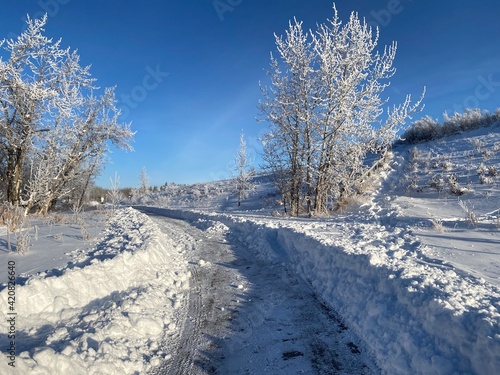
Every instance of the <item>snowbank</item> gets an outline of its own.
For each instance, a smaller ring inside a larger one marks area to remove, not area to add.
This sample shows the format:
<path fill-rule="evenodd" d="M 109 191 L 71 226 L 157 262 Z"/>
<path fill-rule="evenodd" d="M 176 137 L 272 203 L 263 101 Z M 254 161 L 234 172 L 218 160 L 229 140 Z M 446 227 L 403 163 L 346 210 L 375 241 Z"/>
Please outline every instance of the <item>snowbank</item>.
<path fill-rule="evenodd" d="M 93 249 L 59 272 L 60 276 L 50 277 L 46 274 L 40 274 L 29 279 L 25 285 L 17 287 L 15 293 L 15 338 L 9 341 L 6 334 L 0 334 L 0 342 L 12 341 L 18 354 L 15 360 L 15 368 L 9 365 L 10 359 L 5 355 L 0 356 L 0 373 L 21 374 L 122 374 L 144 373 L 169 354 L 160 352 L 159 343 L 164 335 L 164 331 L 175 330 L 175 316 L 180 306 L 190 276 L 186 262 L 176 249 L 174 239 L 166 239 L 150 218 L 129 207 L 119 211 L 111 221 L 104 237 Z M 8 332 L 8 317 L 6 309 L 0 309 L 0 333 Z M 0 294 L 0 305 L 8 306 L 8 291 L 6 287 Z"/>
<path fill-rule="evenodd" d="M 396 237 L 383 241 L 383 227 L 380 232 L 367 233 L 375 240 L 365 243 L 357 243 L 367 252 L 354 254 L 341 244 L 337 246 L 324 240 L 316 242 L 314 237 L 288 230 L 279 232 L 278 241 L 288 252 L 296 253 L 295 259 L 299 272 L 311 281 L 314 288 L 327 301 L 363 336 L 377 356 L 380 365 L 389 374 L 445 374 L 462 373 L 493 374 L 500 367 L 500 316 L 498 312 L 499 292 L 472 279 L 461 278 L 454 270 L 443 269 L 438 265 L 427 264 L 418 251 L 404 250 Z"/>
<path fill-rule="evenodd" d="M 457 270 L 450 265 L 425 256 L 425 246 L 417 242 L 410 232 L 390 222 L 394 214 L 385 209 L 370 217 L 345 217 L 340 220 L 316 221 L 284 220 L 244 217 L 225 214 L 168 211 L 168 215 L 189 220 L 195 224 L 206 226 L 206 221 L 219 222 L 249 246 L 258 249 L 261 255 L 269 260 L 292 265 L 320 296 L 340 314 L 350 327 L 354 328 L 370 347 L 385 374 L 495 374 L 500 367 L 500 291 L 494 286 Z"/>

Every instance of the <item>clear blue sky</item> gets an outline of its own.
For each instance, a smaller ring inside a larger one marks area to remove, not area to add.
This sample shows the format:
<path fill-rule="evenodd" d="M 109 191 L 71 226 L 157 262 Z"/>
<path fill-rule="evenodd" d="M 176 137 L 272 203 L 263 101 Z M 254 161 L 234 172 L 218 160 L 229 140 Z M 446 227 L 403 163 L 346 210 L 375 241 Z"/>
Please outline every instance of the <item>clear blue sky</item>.
<path fill-rule="evenodd" d="M 0 18 L 0 38 L 19 34 L 23 27 L 26 14 L 35 17 L 47 12 L 49 16 L 46 33 L 55 38 L 62 38 L 63 44 L 79 51 L 83 64 L 92 64 L 91 72 L 101 87 L 117 85 L 117 97 L 124 114 L 122 121 L 131 121 L 136 134 L 133 153 L 114 152 L 102 175 L 96 181 L 103 187 L 109 186 L 109 179 L 116 171 L 121 179 L 121 186 L 137 186 L 141 168 L 146 167 L 152 185 L 159 185 L 166 182 L 189 183 L 225 178 L 238 146 L 240 132 L 244 130 L 251 150 L 259 150 L 258 137 L 266 128 L 265 124 L 256 122 L 258 101 L 260 97 L 259 81 L 265 82 L 270 52 L 275 50 L 273 33 L 283 34 L 292 18 L 302 19 L 308 29 L 332 16 L 332 2 L 327 0 L 192 0 L 162 1 L 54 0 L 2 0 Z M 381 45 L 399 42 L 395 66 L 398 70 L 387 92 L 393 103 L 399 103 L 407 93 L 419 97 L 423 87 L 427 86 L 426 109 L 415 118 L 427 115 L 440 119 L 444 111 L 453 112 L 468 107 L 478 107 L 492 111 L 500 106 L 500 2 L 496 0 L 461 1 L 457 0 L 376 0 L 370 1 L 340 0 L 335 3 L 344 21 L 353 9 L 371 23 L 380 27 Z"/>

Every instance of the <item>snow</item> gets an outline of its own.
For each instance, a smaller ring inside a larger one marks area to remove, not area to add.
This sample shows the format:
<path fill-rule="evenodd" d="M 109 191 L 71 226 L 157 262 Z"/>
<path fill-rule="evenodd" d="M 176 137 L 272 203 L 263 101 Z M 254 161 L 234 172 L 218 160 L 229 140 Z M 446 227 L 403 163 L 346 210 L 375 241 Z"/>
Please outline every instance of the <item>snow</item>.
<path fill-rule="evenodd" d="M 270 261 L 290 262 L 297 273 L 310 283 L 323 300 L 327 301 L 368 344 L 384 372 L 390 374 L 468 373 L 493 374 L 500 363 L 500 291 L 494 286 L 469 276 L 464 277 L 451 268 L 425 255 L 422 250 L 423 245 L 415 240 L 408 230 L 401 228 L 388 228 L 375 222 L 389 216 L 385 211 L 381 216 L 368 218 L 354 217 L 340 221 L 331 220 L 319 222 L 240 217 L 233 215 L 211 213 L 205 217 L 221 222 L 245 238 L 245 242 L 259 251 L 260 255 Z M 172 211 L 168 215 L 195 221 L 202 213 L 188 214 L 184 211 Z"/>
<path fill-rule="evenodd" d="M 189 276 L 186 263 L 179 254 L 171 239 L 167 239 L 145 215 L 130 208 L 119 211 L 111 222 L 102 240 L 89 252 L 76 258 L 74 266 L 68 266 L 60 270 L 60 276 L 50 277 L 44 273 L 32 276 L 24 285 L 16 288 L 15 320 L 18 357 L 15 362 L 16 368 L 9 367 L 6 356 L 0 356 L 0 368 L 2 373 L 35 374 L 143 373 L 168 354 L 159 351 L 158 342 L 163 336 L 164 330 L 175 329 L 176 301 L 181 299 Z M 0 324 L 2 332 L 7 332 L 7 321 L 9 317 L 3 308 L 0 314 Z M 7 288 L 3 290 L 0 294 L 1 306 L 8 306 Z"/>
<path fill-rule="evenodd" d="M 8 246 L 6 242 L 8 237 L 6 227 L 0 227 L 0 252 L 7 257 L 6 264 L 8 260 L 15 260 L 22 259 L 22 262 L 17 262 L 16 269 L 19 275 L 24 274 L 28 275 L 51 270 L 64 267 L 64 266 L 73 259 L 70 253 L 80 251 L 86 252 L 92 244 L 92 239 L 95 239 L 102 230 L 102 223 L 105 218 L 105 214 L 93 211 L 83 214 L 81 218 L 85 220 L 84 230 L 86 230 L 90 236 L 90 241 L 85 241 L 81 227 L 72 213 L 59 214 L 52 214 L 45 218 L 38 218 L 30 220 L 30 224 L 31 246 L 28 252 L 21 256 L 17 254 L 7 254 L 8 250 Z M 16 235 L 11 233 L 11 247 L 15 252 Z M 7 283 L 7 274 L 0 272 L 0 283 Z M 23 283 L 25 278 L 22 276 Z M 18 283 L 22 280 L 18 279 Z"/>
<path fill-rule="evenodd" d="M 266 176 L 257 177 L 258 185 L 238 210 L 227 180 L 192 186 L 169 186 L 167 191 L 143 199 L 140 207 L 119 209 L 95 243 L 66 253 L 50 247 L 55 243 L 48 235 L 39 237 L 27 255 L 0 254 L 2 265 L 15 258 L 18 269 L 27 273 L 16 287 L 16 369 L 8 366 L 8 355 L 0 355 L 0 373 L 78 374 L 97 373 L 122 374 L 156 372 L 164 366 L 185 365 L 178 350 L 190 328 L 202 345 L 210 346 L 200 335 L 200 322 L 188 314 L 213 306 L 218 316 L 206 311 L 207 329 L 218 338 L 217 347 L 226 349 L 224 361 L 207 355 L 204 369 L 215 363 L 228 373 L 264 373 L 266 362 L 275 373 L 307 368 L 307 345 L 286 346 L 288 341 L 274 341 L 270 327 L 280 327 L 277 319 L 298 319 L 290 312 L 302 305 L 286 300 L 287 286 L 306 295 L 306 289 L 295 287 L 299 279 L 353 332 L 340 341 L 358 346 L 371 373 L 379 371 L 369 364 L 372 358 L 382 374 L 494 374 L 500 366 L 500 342 L 499 177 L 480 171 L 493 167 L 500 169 L 500 125 L 490 127 L 422 144 L 396 147 L 391 164 L 377 188 L 363 200 L 330 218 L 289 218 L 276 216 L 276 198 Z M 6 338 L 8 291 L 5 287 L 0 293 L 0 337 Z M 272 349 L 246 354 L 245 345 L 283 348 L 282 364 L 277 363 Z M 163 222 L 162 217 L 184 219 L 184 226 Z M 431 187 L 430 181 L 445 181 L 441 190 Z M 449 190 L 457 186 L 466 194 L 456 196 Z M 196 284 L 204 294 L 199 296 L 191 290 Z M 257 315 L 263 324 L 247 324 Z M 214 285 L 200 279 L 212 275 Z M 296 332 L 310 332 L 299 324 Z M 263 296 L 268 292 L 276 302 Z M 448 181 L 455 174 L 456 184 Z M 242 348 L 234 343 L 246 343 Z"/>
<path fill-rule="evenodd" d="M 499 233 L 500 225 L 499 177 L 490 177 L 487 169 L 492 167 L 500 170 L 500 161 L 499 124 L 496 125 L 466 133 L 466 137 L 462 134 L 418 145 L 418 155 L 415 167 L 411 167 L 405 183 L 395 188 L 395 201 L 400 219 L 413 227 L 413 231 L 421 241 L 428 245 L 427 251 L 432 257 L 440 259 L 469 273 L 496 285 L 500 285 Z M 450 175 L 456 175 L 460 186 L 471 191 L 463 196 L 455 196 L 424 186 L 427 181 L 435 175 L 444 179 L 447 186 Z M 460 202 L 472 209 L 479 223 L 474 226 L 470 221 Z M 412 188 L 406 193 L 403 189 L 409 180 L 415 180 L 417 185 L 422 186 L 422 191 L 417 192 Z M 442 231 L 437 231 L 432 225 L 433 220 L 442 223 Z M 486 172 L 480 172 L 484 167 Z M 405 148 L 402 153 L 408 152 Z"/>

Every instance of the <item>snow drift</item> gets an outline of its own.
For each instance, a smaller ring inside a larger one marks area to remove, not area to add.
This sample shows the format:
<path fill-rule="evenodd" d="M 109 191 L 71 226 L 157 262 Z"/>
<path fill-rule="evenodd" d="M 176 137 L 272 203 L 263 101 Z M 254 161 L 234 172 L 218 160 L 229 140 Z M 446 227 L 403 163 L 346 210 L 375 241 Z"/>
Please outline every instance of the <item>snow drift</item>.
<path fill-rule="evenodd" d="M 166 332 L 175 327 L 176 314 L 181 305 L 183 292 L 187 286 L 190 275 L 187 269 L 187 264 L 176 249 L 173 240 L 165 237 L 147 216 L 130 208 L 117 211 L 104 237 L 93 249 L 59 272 L 60 276 L 50 277 L 43 273 L 30 278 L 26 284 L 16 288 L 16 333 L 15 342 L 18 355 L 15 362 L 15 368 L 9 366 L 7 356 L 0 356 L 0 373 L 16 374 L 120 374 L 143 373 L 153 366 L 157 366 L 167 354 L 159 351 L 158 343 Z M 2 310 L 0 314 L 0 332 L 8 332 L 6 311 Z M 0 293 L 0 304 L 7 306 L 7 288 Z M 1 342 L 8 342 L 6 335 L 1 334 Z"/>

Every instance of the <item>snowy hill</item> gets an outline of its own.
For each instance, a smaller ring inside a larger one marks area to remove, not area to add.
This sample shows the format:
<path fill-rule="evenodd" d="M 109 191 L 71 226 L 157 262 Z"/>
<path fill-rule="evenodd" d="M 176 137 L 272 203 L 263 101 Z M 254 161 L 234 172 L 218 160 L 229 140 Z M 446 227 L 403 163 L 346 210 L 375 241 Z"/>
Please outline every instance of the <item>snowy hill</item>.
<path fill-rule="evenodd" d="M 406 154 L 405 178 L 400 185 L 389 190 L 389 194 L 394 194 L 394 206 L 398 207 L 398 216 L 409 225 L 420 240 L 429 245 L 429 255 L 445 261 L 462 270 L 499 286 L 500 282 L 499 236 L 500 222 L 500 124 L 496 122 L 493 126 L 413 146 L 403 147 L 398 151 L 402 155 Z"/>
<path fill-rule="evenodd" d="M 499 230 L 500 188 L 500 123 L 493 126 L 424 143 L 396 147 L 391 162 L 378 187 L 343 212 L 323 219 L 277 217 L 279 197 L 274 193 L 269 176 L 258 176 L 255 188 L 239 209 L 228 180 L 188 186 L 171 185 L 164 191 L 142 198 L 135 208 L 146 212 L 149 217 L 130 208 L 120 210 L 95 245 L 71 254 L 72 263 L 59 266 L 59 271 L 34 275 L 16 289 L 16 368 L 9 367 L 8 351 L 0 359 L 1 373 L 99 373 L 120 374 L 173 372 L 172 365 L 197 373 L 253 373 L 288 374 L 292 368 L 308 373 L 337 373 L 430 374 L 494 374 L 500 367 L 500 234 Z M 286 318 L 292 303 L 278 297 L 272 285 L 266 285 L 261 295 L 257 289 L 263 287 L 257 277 L 271 273 L 252 273 L 252 258 L 259 262 L 259 267 L 272 269 L 291 290 L 300 287 L 305 299 L 309 293 L 351 330 L 337 340 L 343 348 L 359 348 L 340 355 L 336 362 L 317 359 L 334 342 L 329 342 L 319 351 L 305 341 L 280 339 L 262 351 L 261 346 L 272 338 L 272 322 Z M 207 289 L 199 287 L 201 275 L 212 269 L 225 293 L 211 291 L 210 299 L 220 321 L 203 329 L 217 332 L 215 340 L 202 339 L 201 312 L 193 308 L 193 287 L 203 296 Z M 183 331 L 200 340 L 202 350 L 206 363 L 195 365 L 176 359 L 175 353 L 187 342 Z M 231 249 L 234 266 L 218 269 L 226 263 L 216 252 L 204 253 L 202 245 L 212 240 Z M 162 221 L 164 217 L 181 219 L 199 231 L 188 235 L 182 228 Z M 21 266 L 24 256 L 1 253 L 2 265 L 12 260 Z M 0 331 L 9 332 L 7 309 L 0 309 Z M 8 287 L 0 291 L 0 304 L 9 306 Z M 248 307 L 254 302 L 262 299 L 265 308 Z M 349 365 L 356 357 L 362 366 Z M 239 321 L 248 321 L 243 329 Z"/>

